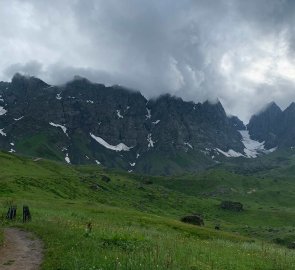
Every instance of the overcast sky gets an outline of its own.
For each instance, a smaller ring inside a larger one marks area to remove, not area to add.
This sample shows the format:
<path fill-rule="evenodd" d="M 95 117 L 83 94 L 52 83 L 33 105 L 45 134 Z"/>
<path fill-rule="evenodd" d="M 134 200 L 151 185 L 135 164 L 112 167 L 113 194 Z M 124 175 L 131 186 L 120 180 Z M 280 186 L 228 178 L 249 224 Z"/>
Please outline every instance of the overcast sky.
<path fill-rule="evenodd" d="M 0 0 L 0 80 L 10 80 L 15 72 L 21 72 L 39 77 L 52 84 L 64 83 L 76 75 L 84 76 L 93 81 L 109 84 L 119 84 L 139 90 L 148 98 L 167 92 L 195 102 L 220 99 L 228 113 L 237 115 L 246 122 L 252 114 L 258 111 L 267 103 L 274 100 L 284 109 L 295 97 L 295 0 L 130 0 Z"/>

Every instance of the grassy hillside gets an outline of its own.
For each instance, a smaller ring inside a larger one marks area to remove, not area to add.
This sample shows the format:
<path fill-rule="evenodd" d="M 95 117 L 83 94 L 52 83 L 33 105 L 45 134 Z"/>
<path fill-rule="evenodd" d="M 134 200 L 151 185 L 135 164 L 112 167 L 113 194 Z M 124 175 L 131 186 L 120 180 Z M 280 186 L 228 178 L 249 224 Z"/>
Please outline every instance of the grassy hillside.
<path fill-rule="evenodd" d="M 70 166 L 46 160 L 32 160 L 0 152 L 0 205 L 2 205 L 2 215 L 6 212 L 8 203 L 18 204 L 18 219 L 10 224 L 2 218 L 2 226 L 21 226 L 36 233 L 45 242 L 45 257 L 43 269 L 259 269 L 295 269 L 294 251 L 274 243 L 288 243 L 293 240 L 295 213 L 291 200 L 294 188 L 292 180 L 285 178 L 286 186 L 270 177 L 257 175 L 245 176 L 220 169 L 208 171 L 201 174 L 167 178 L 142 176 L 107 170 L 98 166 Z M 245 207 L 245 211 L 240 213 L 221 210 L 218 203 L 225 198 L 241 201 Z M 199 227 L 179 222 L 180 217 L 193 213 L 199 213 L 205 218 L 205 227 Z M 29 204 L 33 219 L 31 223 L 24 225 L 20 222 L 21 214 L 20 209 L 23 204 Z M 92 223 L 92 231 L 89 235 L 85 230 L 87 223 Z M 216 223 L 221 225 L 221 231 L 213 230 Z M 277 191 L 282 192 L 282 196 L 276 195 L 275 200 L 271 199 Z"/>

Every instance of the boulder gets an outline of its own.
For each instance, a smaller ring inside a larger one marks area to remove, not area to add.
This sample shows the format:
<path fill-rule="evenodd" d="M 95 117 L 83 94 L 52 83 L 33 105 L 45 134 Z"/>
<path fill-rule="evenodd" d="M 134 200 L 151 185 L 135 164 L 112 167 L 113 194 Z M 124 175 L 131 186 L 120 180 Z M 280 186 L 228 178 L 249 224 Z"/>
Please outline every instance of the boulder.
<path fill-rule="evenodd" d="M 187 215 L 189 216 L 185 216 L 181 218 L 181 220 L 182 222 L 191 224 L 195 225 L 202 226 L 204 225 L 204 221 L 202 217 L 199 215 Z"/>
<path fill-rule="evenodd" d="M 91 189 L 95 191 L 100 190 L 106 190 L 106 188 L 96 183 L 94 183 L 89 186 L 90 188 Z"/>
<path fill-rule="evenodd" d="M 227 201 L 222 201 L 220 205 L 221 208 L 225 210 L 238 211 L 236 212 L 243 211 L 243 204 L 239 202 Z"/>

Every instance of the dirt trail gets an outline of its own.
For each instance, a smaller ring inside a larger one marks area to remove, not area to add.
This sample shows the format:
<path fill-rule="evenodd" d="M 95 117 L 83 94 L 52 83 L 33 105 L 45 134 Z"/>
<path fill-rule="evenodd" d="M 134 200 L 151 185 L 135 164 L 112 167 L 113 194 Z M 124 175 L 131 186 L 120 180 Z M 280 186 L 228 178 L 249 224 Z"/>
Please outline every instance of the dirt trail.
<path fill-rule="evenodd" d="M 13 228 L 8 228 L 4 230 L 5 237 L 4 246 L 0 248 L 0 270 L 35 270 L 39 269 L 43 257 L 42 252 L 42 242 L 34 237 L 31 233 L 19 229 Z"/>

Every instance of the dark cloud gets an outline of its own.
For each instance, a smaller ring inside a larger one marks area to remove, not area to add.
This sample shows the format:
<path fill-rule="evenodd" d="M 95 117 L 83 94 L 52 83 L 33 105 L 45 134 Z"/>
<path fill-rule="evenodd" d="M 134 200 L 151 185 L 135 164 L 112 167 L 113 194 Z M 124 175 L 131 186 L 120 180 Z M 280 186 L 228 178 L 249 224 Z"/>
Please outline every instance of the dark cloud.
<path fill-rule="evenodd" d="M 139 90 L 148 98 L 167 92 L 180 96 L 186 100 L 202 101 L 220 99 L 230 114 L 237 114 L 244 120 L 249 119 L 250 115 L 259 110 L 267 103 L 275 99 L 284 108 L 295 96 L 293 92 L 295 80 L 295 61 L 294 57 L 295 47 L 295 1 L 289 0 L 168 0 L 107 0 L 58 0 L 47 1 L 33 0 L 5 0 L 0 2 L 0 22 L 2 26 L 0 30 L 1 61 L 0 66 L 0 79 L 8 80 L 15 71 L 38 76 L 51 83 L 63 83 L 78 74 L 87 77 L 93 81 L 109 84 L 119 84 Z"/>

